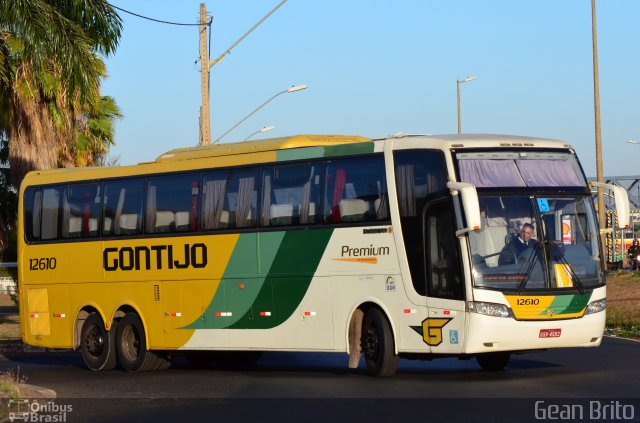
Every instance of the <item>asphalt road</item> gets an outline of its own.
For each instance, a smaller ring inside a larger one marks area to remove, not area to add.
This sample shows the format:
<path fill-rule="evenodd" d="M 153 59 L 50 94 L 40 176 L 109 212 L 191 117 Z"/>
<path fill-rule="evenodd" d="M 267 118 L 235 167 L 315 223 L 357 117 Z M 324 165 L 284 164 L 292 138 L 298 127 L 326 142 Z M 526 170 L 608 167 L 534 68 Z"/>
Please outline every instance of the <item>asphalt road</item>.
<path fill-rule="evenodd" d="M 506 370 L 498 372 L 481 371 L 475 360 L 439 359 L 430 362 L 402 360 L 397 375 L 390 378 L 371 378 L 363 368 L 348 372 L 346 354 L 292 353 L 265 353 L 256 365 L 242 370 L 219 367 L 194 368 L 183 358 L 176 359 L 171 369 L 160 372 L 129 374 L 122 371 L 92 372 L 85 368 L 78 353 L 35 352 L 6 354 L 0 362 L 0 369 L 17 371 L 27 378 L 27 383 L 53 389 L 57 394 L 56 404 L 73 406 L 64 417 L 68 421 L 197 421 L 215 416 L 217 421 L 325 421 L 329 418 L 339 421 L 367 420 L 378 421 L 395 420 L 399 417 L 421 417 L 419 421 L 437 419 L 444 421 L 536 421 L 541 417 L 552 418 L 556 405 L 562 410 L 583 411 L 583 421 L 616 421 L 633 411 L 632 421 L 640 421 L 640 342 L 606 337 L 600 348 L 571 348 L 514 356 Z M 63 415 L 54 409 L 45 412 Z"/>

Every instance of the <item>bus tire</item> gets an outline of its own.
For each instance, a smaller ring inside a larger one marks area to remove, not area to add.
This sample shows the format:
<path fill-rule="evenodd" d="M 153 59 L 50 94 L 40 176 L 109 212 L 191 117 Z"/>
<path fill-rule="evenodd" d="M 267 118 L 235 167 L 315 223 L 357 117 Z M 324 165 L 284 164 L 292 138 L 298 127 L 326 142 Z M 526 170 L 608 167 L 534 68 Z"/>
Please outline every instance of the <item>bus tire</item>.
<path fill-rule="evenodd" d="M 155 369 L 157 363 L 158 357 L 155 353 L 147 350 L 146 337 L 142 323 L 137 314 L 133 313 L 127 313 L 120 321 L 118 325 L 116 340 L 118 359 L 119 363 L 123 370 L 130 372 L 150 371 Z"/>
<path fill-rule="evenodd" d="M 498 371 L 504 369 L 507 365 L 510 359 L 511 353 L 507 352 L 496 352 L 492 353 L 485 353 L 476 355 L 476 359 L 481 368 L 486 371 Z"/>
<path fill-rule="evenodd" d="M 383 313 L 377 308 L 372 308 L 367 311 L 363 320 L 362 337 L 362 349 L 365 359 L 367 368 L 370 373 L 375 376 L 391 376 L 395 374 L 398 366 L 399 358 L 395 353 L 395 349 L 393 335 L 389 323 Z"/>
<path fill-rule="evenodd" d="M 81 330 L 80 346 L 83 359 L 87 367 L 92 371 L 111 370 L 115 368 L 117 363 L 116 348 L 115 344 L 116 338 L 116 329 L 115 325 L 107 332 L 102 318 L 99 313 L 93 312 L 86 317 Z"/>

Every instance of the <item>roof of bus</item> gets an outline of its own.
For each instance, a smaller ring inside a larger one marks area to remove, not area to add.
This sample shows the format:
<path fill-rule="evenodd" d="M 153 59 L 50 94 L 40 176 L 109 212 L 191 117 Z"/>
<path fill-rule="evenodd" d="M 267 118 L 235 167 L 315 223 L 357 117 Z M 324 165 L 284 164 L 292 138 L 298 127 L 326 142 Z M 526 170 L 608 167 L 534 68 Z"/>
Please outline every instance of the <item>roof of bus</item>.
<path fill-rule="evenodd" d="M 356 154 L 373 151 L 375 142 L 393 141 L 396 148 L 424 148 L 425 144 L 431 148 L 450 149 L 462 149 L 478 147 L 485 148 L 524 148 L 531 147 L 554 148 L 571 148 L 571 146 L 561 141 L 539 138 L 505 135 L 480 134 L 444 135 L 419 135 L 398 134 L 379 139 L 371 139 L 359 136 L 343 135 L 299 135 L 248 142 L 217 144 L 175 149 L 161 155 L 154 161 L 137 165 L 105 168 L 97 167 L 65 168 L 30 172 L 24 179 L 23 184 L 30 185 L 35 178 L 41 183 L 52 183 L 125 176 L 134 174 L 138 175 L 187 170 L 197 167 L 207 167 L 212 165 L 209 159 L 214 159 L 218 166 L 235 166 L 240 164 L 261 163 L 331 155 Z"/>
<path fill-rule="evenodd" d="M 560 140 L 512 135 L 492 134 L 453 134 L 437 135 L 401 134 L 396 136 L 390 136 L 383 139 L 399 139 L 404 141 L 429 142 L 429 145 L 438 148 L 468 148 L 481 147 L 485 148 L 496 147 L 534 147 L 557 148 L 573 148 L 567 143 Z"/>
<path fill-rule="evenodd" d="M 215 144 L 192 147 L 174 149 L 159 156 L 155 162 L 174 161 L 243 154 L 270 151 L 319 146 L 326 146 L 366 142 L 371 142 L 371 139 L 359 136 L 343 135 L 297 135 L 293 136 L 267 139 L 256 141 L 219 144 Z"/>

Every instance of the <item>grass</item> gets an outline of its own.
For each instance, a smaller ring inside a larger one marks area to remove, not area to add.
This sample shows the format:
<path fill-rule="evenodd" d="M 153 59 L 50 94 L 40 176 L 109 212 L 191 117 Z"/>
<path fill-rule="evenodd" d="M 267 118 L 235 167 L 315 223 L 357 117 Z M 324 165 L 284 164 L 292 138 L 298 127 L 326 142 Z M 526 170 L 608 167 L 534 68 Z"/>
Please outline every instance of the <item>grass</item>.
<path fill-rule="evenodd" d="M 607 276 L 607 328 L 611 329 L 615 335 L 625 337 L 640 339 L 640 272 L 623 272 L 614 273 Z"/>
<path fill-rule="evenodd" d="M 22 376 L 19 375 L 19 368 L 16 373 L 11 372 L 13 371 L 0 372 L 0 398 L 19 399 L 21 395 L 19 387 L 19 384 L 25 383 L 26 379 Z"/>

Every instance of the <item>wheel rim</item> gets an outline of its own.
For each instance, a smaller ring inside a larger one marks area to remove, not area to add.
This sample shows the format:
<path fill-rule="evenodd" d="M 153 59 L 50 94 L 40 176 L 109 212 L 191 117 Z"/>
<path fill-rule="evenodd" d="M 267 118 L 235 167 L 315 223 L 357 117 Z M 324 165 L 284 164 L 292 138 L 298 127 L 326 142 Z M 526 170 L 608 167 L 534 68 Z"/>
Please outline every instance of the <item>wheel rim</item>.
<path fill-rule="evenodd" d="M 373 361 L 376 361 L 379 355 L 379 338 L 377 328 L 371 327 L 367 329 L 364 340 L 364 353 L 366 358 Z"/>
<path fill-rule="evenodd" d="M 122 353 L 127 361 L 132 362 L 138 358 L 140 350 L 140 346 L 141 342 L 140 335 L 137 330 L 131 326 L 128 326 L 123 329 L 122 336 Z"/>
<path fill-rule="evenodd" d="M 92 356 L 96 358 L 100 357 L 104 351 L 105 341 L 103 332 L 97 325 L 93 325 L 87 332 L 84 341 L 86 347 L 86 351 Z"/>

